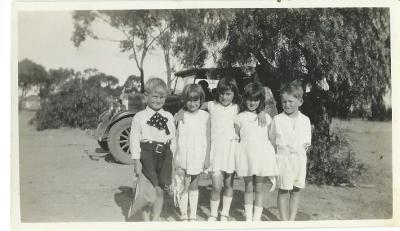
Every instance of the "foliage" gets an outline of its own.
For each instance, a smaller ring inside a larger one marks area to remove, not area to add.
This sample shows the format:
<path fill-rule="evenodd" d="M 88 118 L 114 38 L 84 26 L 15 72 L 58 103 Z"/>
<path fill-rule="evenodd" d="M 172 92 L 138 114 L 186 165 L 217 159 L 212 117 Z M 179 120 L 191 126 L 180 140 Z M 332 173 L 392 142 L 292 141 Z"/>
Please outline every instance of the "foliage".
<path fill-rule="evenodd" d="M 28 59 L 24 59 L 18 63 L 18 86 L 21 90 L 21 98 L 19 104 L 19 106 L 21 106 L 23 101 L 26 97 L 27 92 L 33 88 L 34 87 L 40 87 L 46 81 L 47 77 L 47 73 L 45 69 L 42 65 L 37 64 L 32 61 Z"/>
<path fill-rule="evenodd" d="M 307 171 L 307 182 L 320 185 L 324 184 L 333 185 L 338 185 L 343 184 L 353 186 L 355 179 L 365 171 L 365 165 L 355 158 L 355 154 L 350 145 L 342 130 L 339 129 L 332 132 L 328 137 L 319 135 L 318 133 L 313 133 L 313 143 L 308 154 Z"/>
<path fill-rule="evenodd" d="M 130 75 L 125 82 L 123 86 L 124 92 L 127 93 L 135 93 L 140 91 L 140 76 Z"/>
<path fill-rule="evenodd" d="M 46 98 L 48 95 L 53 93 L 59 89 L 68 79 L 72 78 L 75 74 L 74 70 L 70 69 L 60 68 L 58 69 L 51 69 L 49 70 L 45 80 L 41 86 L 40 85 L 39 95 L 42 99 Z"/>
<path fill-rule="evenodd" d="M 37 113 L 34 121 L 38 130 L 57 128 L 61 126 L 75 127 L 84 129 L 89 128 L 95 128 L 97 125 L 97 117 L 103 112 L 108 109 L 110 103 L 116 95 L 121 95 L 120 88 L 112 88 L 110 87 L 118 83 L 118 80 L 114 77 L 100 73 L 86 79 L 78 76 L 69 79 L 55 92 L 48 94 L 47 97 L 42 99 L 41 103 L 41 107 Z M 102 87 L 102 83 L 106 83 L 106 85 Z"/>
<path fill-rule="evenodd" d="M 219 49 L 221 49 L 223 43 L 219 41 L 226 38 L 227 28 L 227 24 L 232 16 L 232 11 L 227 9 L 185 9 L 183 10 L 179 10 L 173 11 L 170 20 L 172 31 L 175 32 L 175 39 L 173 43 L 173 53 L 185 68 L 202 67 L 205 61 L 210 55 L 216 60 L 218 56 Z"/>
<path fill-rule="evenodd" d="M 71 39 L 77 47 L 88 38 L 110 40 L 110 39 L 100 37 L 93 29 L 93 24 L 100 22 L 109 26 L 120 32 L 121 38 L 119 38 L 112 40 L 118 42 L 122 52 L 126 52 L 130 54 L 129 57 L 133 58 L 140 72 L 142 91 L 143 93 L 144 79 L 144 71 L 143 67 L 144 61 L 148 53 L 153 49 L 158 38 L 167 30 L 161 22 L 159 13 L 155 10 L 127 10 L 103 11 L 76 11 L 73 13 L 74 25 L 74 31 Z"/>
<path fill-rule="evenodd" d="M 269 85 L 277 96 L 280 84 L 300 78 L 306 84 L 315 88 L 319 80 L 326 78 L 334 95 L 334 115 L 347 118 L 353 107 L 361 105 L 370 105 L 371 117 L 380 119 L 384 110 L 383 97 L 390 89 L 390 51 L 389 10 L 382 8 L 345 8 L 305 9 L 236 9 L 233 19 L 229 24 L 228 41 L 222 52 L 221 65 L 247 65 L 257 63 L 263 71 L 260 79 Z"/>

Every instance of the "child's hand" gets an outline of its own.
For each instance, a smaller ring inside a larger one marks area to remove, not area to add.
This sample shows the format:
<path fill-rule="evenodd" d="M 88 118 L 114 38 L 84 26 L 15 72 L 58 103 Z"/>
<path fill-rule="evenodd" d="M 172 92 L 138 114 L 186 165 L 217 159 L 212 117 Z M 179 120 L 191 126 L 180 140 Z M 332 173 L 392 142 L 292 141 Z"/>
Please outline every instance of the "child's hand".
<path fill-rule="evenodd" d="M 260 111 L 262 112 L 258 113 L 256 120 L 258 120 L 258 125 L 262 127 L 265 127 L 267 124 L 266 116 L 265 112 L 266 113 L 265 111 Z"/>
<path fill-rule="evenodd" d="M 203 166 L 203 171 L 206 171 L 210 166 L 210 161 L 205 161 L 205 162 Z"/>
<path fill-rule="evenodd" d="M 181 109 L 174 115 L 174 120 L 176 125 L 178 125 L 181 120 L 183 124 L 184 122 L 184 111 L 185 110 Z"/>
<path fill-rule="evenodd" d="M 304 150 L 307 152 L 309 149 L 311 145 L 307 143 L 305 144 L 304 145 Z"/>
<path fill-rule="evenodd" d="M 141 174 L 142 170 L 142 166 L 140 160 L 141 159 L 135 159 L 134 162 L 134 172 L 136 176 L 139 176 Z"/>

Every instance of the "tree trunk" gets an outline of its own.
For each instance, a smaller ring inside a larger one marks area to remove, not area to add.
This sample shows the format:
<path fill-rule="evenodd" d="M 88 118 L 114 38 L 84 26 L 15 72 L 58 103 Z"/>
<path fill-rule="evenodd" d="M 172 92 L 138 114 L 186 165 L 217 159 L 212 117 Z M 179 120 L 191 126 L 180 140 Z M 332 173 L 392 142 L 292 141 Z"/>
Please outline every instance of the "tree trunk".
<path fill-rule="evenodd" d="M 20 110 L 23 109 L 23 104 L 25 100 L 27 92 L 27 91 L 26 89 L 22 89 L 21 96 L 21 98 L 20 98 L 18 107 Z"/>
<path fill-rule="evenodd" d="M 167 85 L 170 90 L 171 87 L 171 82 L 172 68 L 171 68 L 169 52 L 165 52 L 164 50 L 164 56 L 166 65 L 167 75 Z"/>
<path fill-rule="evenodd" d="M 145 92 L 144 85 L 144 72 L 143 68 L 139 68 L 140 74 L 140 84 L 141 84 L 140 88 L 140 92 L 143 93 Z"/>

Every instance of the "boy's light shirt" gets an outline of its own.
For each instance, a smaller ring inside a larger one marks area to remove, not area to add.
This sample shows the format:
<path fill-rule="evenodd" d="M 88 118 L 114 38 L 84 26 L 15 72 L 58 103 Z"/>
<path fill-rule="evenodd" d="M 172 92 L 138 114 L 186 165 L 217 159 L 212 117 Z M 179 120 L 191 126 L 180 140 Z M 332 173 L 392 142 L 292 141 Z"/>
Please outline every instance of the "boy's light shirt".
<path fill-rule="evenodd" d="M 140 142 L 143 141 L 149 141 L 166 142 L 171 139 L 171 145 L 170 147 L 172 152 L 175 153 L 176 143 L 175 135 L 176 133 L 176 129 L 174 123 L 174 119 L 171 113 L 166 111 L 162 109 L 158 110 L 157 112 L 168 119 L 167 124 L 170 133 L 168 136 L 164 130 L 160 130 L 154 127 L 147 124 L 147 122 L 153 115 L 156 111 L 155 111 L 148 106 L 145 109 L 139 112 L 135 115 L 132 121 L 130 137 L 130 147 L 132 155 L 131 158 L 134 159 L 140 159 L 140 151 L 141 153 Z"/>
<path fill-rule="evenodd" d="M 269 132 L 270 140 L 276 149 L 277 154 L 306 154 L 307 145 L 311 144 L 311 125 L 308 117 L 303 114 L 299 110 L 299 113 L 296 119 L 296 124 L 293 130 L 290 119 L 283 111 L 280 115 L 275 116 L 271 124 L 271 128 Z"/>

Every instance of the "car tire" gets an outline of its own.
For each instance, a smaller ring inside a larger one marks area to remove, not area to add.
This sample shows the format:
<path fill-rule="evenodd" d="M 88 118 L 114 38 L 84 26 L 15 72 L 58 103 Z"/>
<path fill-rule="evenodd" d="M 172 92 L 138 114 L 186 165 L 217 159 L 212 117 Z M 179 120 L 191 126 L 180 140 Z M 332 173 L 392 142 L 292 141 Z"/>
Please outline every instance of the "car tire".
<path fill-rule="evenodd" d="M 121 163 L 126 164 L 133 164 L 133 160 L 131 158 L 130 147 L 130 141 L 129 141 L 131 125 L 132 121 L 132 117 L 122 119 L 114 124 L 113 124 L 109 132 L 107 141 L 109 150 L 112 155 L 115 159 Z"/>

